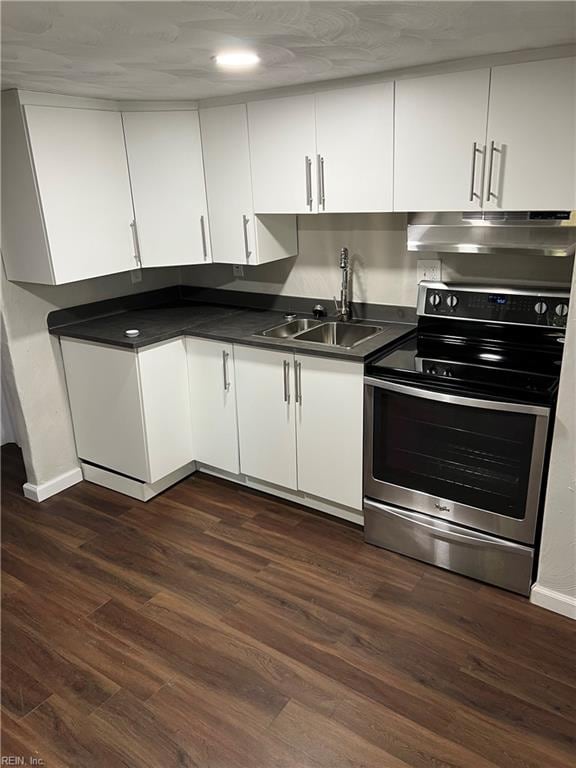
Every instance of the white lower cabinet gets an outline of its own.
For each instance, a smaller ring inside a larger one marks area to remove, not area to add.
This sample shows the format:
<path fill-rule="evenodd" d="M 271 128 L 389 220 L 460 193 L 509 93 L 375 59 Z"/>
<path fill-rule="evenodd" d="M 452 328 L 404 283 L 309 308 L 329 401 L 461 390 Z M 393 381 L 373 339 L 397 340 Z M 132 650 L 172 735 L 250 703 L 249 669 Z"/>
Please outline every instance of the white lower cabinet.
<path fill-rule="evenodd" d="M 297 425 L 298 489 L 306 493 L 356 509 L 362 509 L 363 395 L 363 364 L 324 357 L 298 355 L 295 357 L 296 373 L 298 378 Z"/>
<path fill-rule="evenodd" d="M 363 364 L 340 360 L 236 346 L 235 352 L 241 471 L 250 476 L 356 509 L 362 509 Z"/>
<path fill-rule="evenodd" d="M 235 356 L 241 473 L 293 490 L 297 490 L 296 445 L 296 432 L 293 384 L 294 358 L 293 353 L 243 346 L 235 346 Z"/>
<path fill-rule="evenodd" d="M 62 339 L 61 343 L 78 456 L 82 460 L 119 474 L 148 483 L 154 483 L 193 461 L 190 422 L 190 405 L 185 341 L 181 338 L 136 350 L 120 348 L 71 339 Z"/>
<path fill-rule="evenodd" d="M 194 458 L 198 461 L 237 475 L 240 471 L 236 406 L 236 390 L 233 345 L 222 342 L 214 342 L 209 340 L 189 338 L 186 341 L 188 359 L 190 400 L 191 406 L 192 441 L 194 448 Z"/>

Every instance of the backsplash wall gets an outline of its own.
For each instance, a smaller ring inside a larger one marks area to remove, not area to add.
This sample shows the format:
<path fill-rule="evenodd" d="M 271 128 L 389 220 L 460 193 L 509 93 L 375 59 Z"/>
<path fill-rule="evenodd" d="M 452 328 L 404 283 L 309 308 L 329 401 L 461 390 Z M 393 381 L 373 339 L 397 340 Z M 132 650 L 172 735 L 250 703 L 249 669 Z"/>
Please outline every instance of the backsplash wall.
<path fill-rule="evenodd" d="M 259 266 L 244 267 L 244 278 L 234 278 L 231 265 L 194 266 L 182 268 L 182 282 L 191 285 L 325 299 L 329 300 L 339 293 L 340 273 L 338 266 L 339 249 L 344 246 L 348 247 L 351 255 L 353 300 L 362 302 L 409 306 L 416 306 L 417 258 L 431 258 L 428 254 L 409 253 L 406 249 L 406 232 L 407 218 L 405 214 L 324 214 L 298 217 L 299 253 L 297 257 Z M 505 284 L 531 283 L 536 284 L 570 284 L 573 259 L 557 259 L 541 257 L 493 256 L 442 254 L 444 280 L 465 282 L 495 282 Z"/>

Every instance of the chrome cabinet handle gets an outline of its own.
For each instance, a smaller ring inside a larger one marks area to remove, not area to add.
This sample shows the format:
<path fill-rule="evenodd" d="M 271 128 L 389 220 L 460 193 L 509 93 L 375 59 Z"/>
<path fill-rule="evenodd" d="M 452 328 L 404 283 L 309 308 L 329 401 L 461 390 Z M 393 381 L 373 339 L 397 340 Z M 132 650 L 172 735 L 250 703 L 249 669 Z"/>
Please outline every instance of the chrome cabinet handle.
<path fill-rule="evenodd" d="M 290 365 L 289 361 L 285 360 L 283 362 L 283 373 L 284 395 L 284 403 L 290 403 L 289 377 Z"/>
<path fill-rule="evenodd" d="M 490 147 L 490 153 L 488 173 L 487 190 L 486 198 L 486 202 L 490 202 L 492 197 L 497 197 L 492 191 L 493 160 L 495 151 L 495 142 L 491 140 Z"/>
<path fill-rule="evenodd" d="M 245 215 L 243 215 L 243 228 L 244 242 L 246 262 L 248 263 L 250 259 L 251 255 L 251 251 L 249 250 L 248 229 L 249 218 Z"/>
<path fill-rule="evenodd" d="M 324 168 L 324 159 L 319 153 L 317 156 L 317 180 L 318 196 L 319 204 L 322 205 L 323 210 L 325 210 L 325 191 Z"/>
<path fill-rule="evenodd" d="M 476 170 L 476 162 L 477 154 L 483 154 L 483 150 L 478 148 L 477 142 L 473 143 L 472 163 L 471 178 L 469 200 L 472 203 L 475 197 L 480 201 L 482 195 L 475 192 Z"/>
<path fill-rule="evenodd" d="M 134 258 L 138 266 L 142 267 L 141 255 L 140 252 L 136 221 L 134 219 L 130 225 L 131 229 L 133 242 L 134 252 Z"/>
<path fill-rule="evenodd" d="M 208 257 L 207 248 L 204 217 L 202 214 L 200 217 L 201 236 L 202 244 L 204 261 L 206 261 Z"/>
<path fill-rule="evenodd" d="M 302 404 L 302 398 L 301 375 L 301 369 L 302 367 L 301 362 L 297 361 L 295 363 L 295 397 L 296 403 Z"/>
<path fill-rule="evenodd" d="M 310 157 L 306 155 L 305 160 L 305 167 L 306 189 L 306 205 L 312 210 L 313 201 L 312 192 L 312 183 L 311 170 L 312 162 Z"/>
<path fill-rule="evenodd" d="M 222 355 L 223 369 L 223 382 L 225 391 L 229 391 L 230 387 L 230 382 L 228 378 L 227 363 L 228 363 L 229 353 L 223 349 Z"/>

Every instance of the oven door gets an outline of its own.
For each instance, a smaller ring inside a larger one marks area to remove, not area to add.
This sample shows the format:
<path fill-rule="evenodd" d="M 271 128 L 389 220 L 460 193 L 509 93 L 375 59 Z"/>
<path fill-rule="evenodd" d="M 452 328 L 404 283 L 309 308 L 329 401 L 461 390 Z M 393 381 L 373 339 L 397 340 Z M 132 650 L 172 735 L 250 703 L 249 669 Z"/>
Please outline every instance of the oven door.
<path fill-rule="evenodd" d="M 543 473 L 550 409 L 546 407 L 486 400 L 417 388 L 396 382 L 367 378 L 365 382 L 364 493 L 367 497 L 525 543 L 534 543 Z"/>

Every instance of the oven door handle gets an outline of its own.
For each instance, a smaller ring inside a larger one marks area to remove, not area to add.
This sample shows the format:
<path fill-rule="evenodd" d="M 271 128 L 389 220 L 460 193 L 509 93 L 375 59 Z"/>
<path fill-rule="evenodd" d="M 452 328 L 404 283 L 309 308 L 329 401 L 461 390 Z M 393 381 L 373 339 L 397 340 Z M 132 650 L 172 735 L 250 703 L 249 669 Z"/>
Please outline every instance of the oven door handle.
<path fill-rule="evenodd" d="M 504 541 L 500 542 L 497 538 L 474 531 L 472 535 L 467 535 L 450 529 L 444 527 L 439 523 L 428 523 L 422 520 L 425 516 L 417 513 L 409 513 L 403 514 L 400 510 L 392 509 L 388 506 L 381 505 L 372 501 L 364 500 L 364 507 L 371 509 L 377 512 L 383 512 L 389 516 L 399 518 L 418 527 L 427 529 L 433 532 L 436 538 L 447 540 L 462 541 L 469 545 L 478 546 L 484 546 L 489 543 L 491 547 L 509 550 L 512 548 L 516 548 L 520 550 L 526 550 L 530 548 L 516 542 Z"/>
<path fill-rule="evenodd" d="M 548 417 L 550 413 L 550 407 L 487 400 L 418 388 L 395 382 L 365 376 L 365 385 L 398 393 L 435 401 L 504 412 L 520 413 Z"/>

